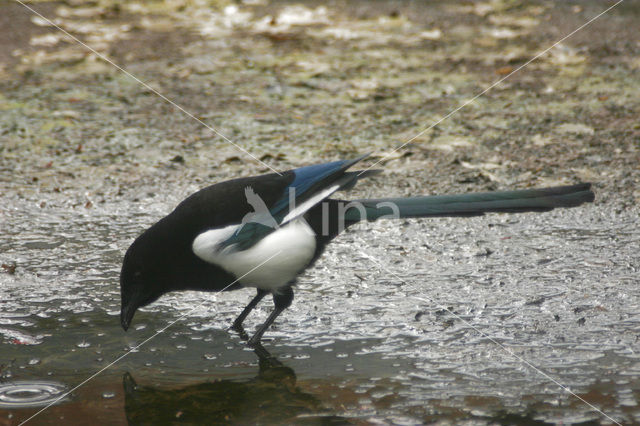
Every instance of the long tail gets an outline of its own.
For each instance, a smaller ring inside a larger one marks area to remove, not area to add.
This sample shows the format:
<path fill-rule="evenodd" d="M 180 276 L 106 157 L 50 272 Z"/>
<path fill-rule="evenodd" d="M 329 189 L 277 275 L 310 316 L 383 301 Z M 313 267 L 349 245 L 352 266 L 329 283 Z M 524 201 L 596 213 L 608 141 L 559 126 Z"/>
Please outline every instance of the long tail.
<path fill-rule="evenodd" d="M 594 194 L 590 189 L 591 183 L 582 183 L 574 185 L 536 189 L 437 196 L 424 196 L 404 198 L 387 198 L 354 200 L 344 206 L 344 217 L 346 221 L 374 220 L 384 217 L 397 217 L 401 218 L 439 216 L 477 216 L 492 212 L 506 213 L 547 211 L 561 207 L 575 207 L 594 200 Z"/>

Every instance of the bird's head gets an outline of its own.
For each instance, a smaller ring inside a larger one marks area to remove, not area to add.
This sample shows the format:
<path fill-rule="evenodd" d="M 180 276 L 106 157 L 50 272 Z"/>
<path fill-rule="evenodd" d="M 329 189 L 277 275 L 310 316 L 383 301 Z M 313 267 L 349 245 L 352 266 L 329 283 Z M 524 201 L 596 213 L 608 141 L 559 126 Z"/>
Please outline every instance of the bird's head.
<path fill-rule="evenodd" d="M 120 318 L 122 327 L 126 332 L 138 308 L 148 305 L 158 299 L 162 293 L 158 288 L 155 275 L 153 272 L 152 265 L 153 260 L 150 262 L 146 259 L 137 241 L 126 251 L 120 276 L 121 304 L 121 314 Z"/>

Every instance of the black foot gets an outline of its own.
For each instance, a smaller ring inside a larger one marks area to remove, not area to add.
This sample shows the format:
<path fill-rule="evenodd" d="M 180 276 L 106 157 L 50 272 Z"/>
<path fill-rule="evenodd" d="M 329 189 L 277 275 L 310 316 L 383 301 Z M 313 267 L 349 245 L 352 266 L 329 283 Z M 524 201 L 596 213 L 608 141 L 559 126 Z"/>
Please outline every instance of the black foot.
<path fill-rule="evenodd" d="M 257 305 L 264 297 L 268 292 L 264 290 L 258 289 L 256 295 L 244 309 L 241 313 L 235 320 L 230 328 L 231 329 L 237 331 L 241 334 L 246 334 L 243 329 L 242 324 L 248 315 Z"/>
<path fill-rule="evenodd" d="M 269 365 L 275 365 L 280 363 L 275 357 L 270 354 L 266 348 L 264 348 L 262 344 L 258 341 L 253 347 L 255 353 L 258 357 L 261 363 L 265 362 Z"/>
<path fill-rule="evenodd" d="M 252 336 L 251 338 L 247 340 L 247 345 L 255 349 L 262 347 L 261 340 L 261 336 L 258 336 L 257 332 L 256 335 Z"/>
<path fill-rule="evenodd" d="M 246 332 L 244 328 L 241 323 L 236 324 L 235 321 L 234 324 L 228 329 L 234 331 L 238 333 L 239 337 L 244 341 L 248 341 L 249 340 L 249 336 Z"/>
<path fill-rule="evenodd" d="M 293 299 L 294 295 L 293 291 L 291 287 L 287 287 L 279 290 L 273 294 L 273 298 L 275 306 L 274 310 L 263 324 L 259 328 L 247 343 L 249 346 L 254 347 L 259 344 L 262 337 L 265 332 L 271 325 L 279 315 L 282 312 L 288 307 L 289 307 Z"/>

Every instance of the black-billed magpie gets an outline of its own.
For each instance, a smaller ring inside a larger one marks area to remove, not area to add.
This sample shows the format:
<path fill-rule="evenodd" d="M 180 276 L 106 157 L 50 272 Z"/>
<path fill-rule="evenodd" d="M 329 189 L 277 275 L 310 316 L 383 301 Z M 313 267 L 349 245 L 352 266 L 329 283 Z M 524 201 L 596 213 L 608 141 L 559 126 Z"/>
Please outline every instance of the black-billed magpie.
<path fill-rule="evenodd" d="M 255 346 L 279 314 L 291 304 L 296 277 L 315 262 L 332 239 L 349 226 L 363 220 L 371 221 L 382 218 L 410 218 L 436 216 L 476 216 L 491 212 L 533 212 L 548 211 L 557 207 L 573 207 L 595 200 L 589 183 L 539 189 L 400 198 L 363 199 L 348 201 L 330 198 L 337 191 L 351 188 L 359 180 L 380 171 L 348 171 L 361 158 L 308 166 L 284 172 L 231 180 L 212 185 L 189 196 L 170 213 L 141 234 L 126 251 L 120 276 L 121 294 L 121 326 L 127 330 L 137 309 L 153 302 L 167 292 L 183 290 L 218 291 L 254 287 L 258 292 L 233 323 L 235 329 L 242 330 L 242 323 L 251 310 L 270 292 L 276 308 L 248 342 Z"/>

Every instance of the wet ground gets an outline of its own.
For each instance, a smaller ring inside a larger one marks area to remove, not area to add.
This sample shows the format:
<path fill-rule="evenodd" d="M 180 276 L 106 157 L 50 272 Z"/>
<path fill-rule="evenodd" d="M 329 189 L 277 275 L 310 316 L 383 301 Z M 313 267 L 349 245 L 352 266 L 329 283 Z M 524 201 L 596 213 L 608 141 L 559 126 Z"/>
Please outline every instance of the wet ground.
<path fill-rule="evenodd" d="M 77 385 L 174 320 L 187 316 L 32 420 L 33 424 L 93 422 L 97 424 L 199 422 L 342 424 L 397 423 L 487 424 L 584 423 L 640 422 L 639 285 L 640 38 L 635 27 L 640 14 L 640 2 L 628 0 L 382 162 L 385 172 L 353 191 L 352 197 L 476 191 L 594 181 L 597 202 L 575 209 L 548 213 L 376 223 L 353 229 L 336 240 L 316 267 L 301 278 L 293 305 L 264 337 L 265 347 L 273 357 L 258 356 L 226 329 L 253 293 L 248 290 L 214 296 L 196 293 L 170 294 L 139 314 L 128 334 L 120 330 L 118 275 L 123 252 L 142 230 L 168 212 L 190 192 L 215 181 L 269 170 L 60 33 L 15 1 L 0 2 L 0 424 L 18 424 L 35 413 L 52 397 Z M 269 165 L 279 170 L 372 151 L 374 162 L 605 9 L 614 2 L 495 1 L 302 3 L 130 2 L 35 2 L 29 5 L 122 66 Z M 270 311 L 267 302 L 246 321 L 251 331 Z"/>

